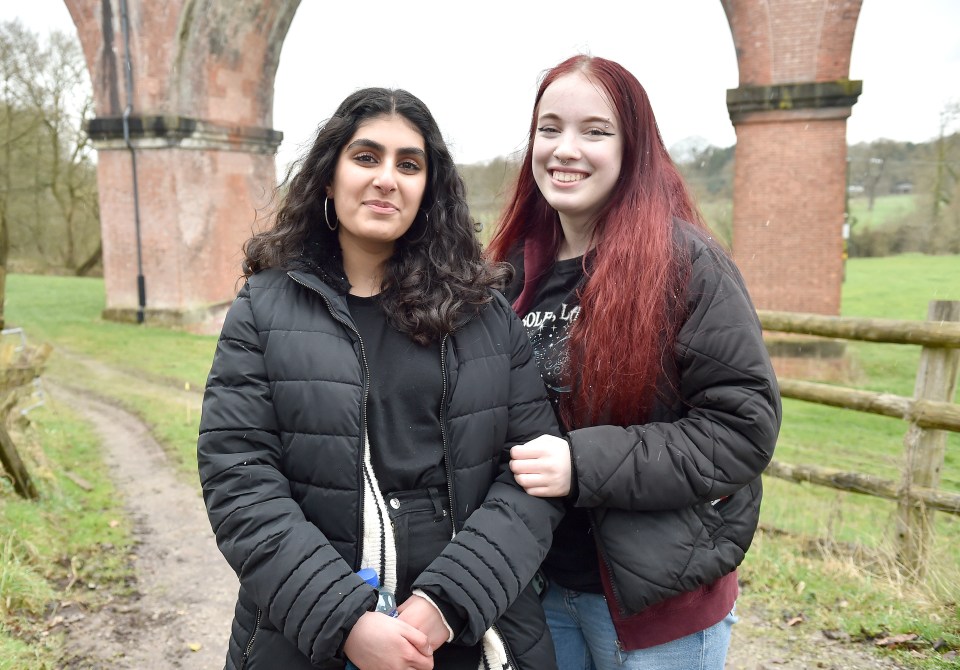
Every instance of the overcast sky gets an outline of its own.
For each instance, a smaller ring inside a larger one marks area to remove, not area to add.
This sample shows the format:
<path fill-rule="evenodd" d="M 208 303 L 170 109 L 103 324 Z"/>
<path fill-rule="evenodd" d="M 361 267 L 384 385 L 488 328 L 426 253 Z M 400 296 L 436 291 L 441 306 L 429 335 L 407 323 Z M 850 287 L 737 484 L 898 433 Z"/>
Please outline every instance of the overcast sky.
<path fill-rule="evenodd" d="M 467 3 L 431 0 L 399 5 L 395 0 L 370 0 L 360 3 L 302 0 L 283 48 L 276 82 L 274 127 L 286 135 L 277 160 L 281 169 L 309 142 L 318 123 L 327 118 L 346 95 L 363 86 L 401 87 L 420 97 L 434 113 L 459 163 L 471 163 L 509 154 L 522 147 L 538 79 L 543 70 L 577 52 L 587 52 L 622 62 L 647 89 L 668 147 L 695 137 L 721 147 L 736 142 L 725 104 L 725 89 L 738 87 L 737 66 L 731 34 L 719 0 L 675 0 L 671 2 L 589 3 L 555 0 L 548 4 L 501 0 Z M 850 79 L 863 79 L 863 91 L 848 123 L 849 143 L 885 138 L 903 141 L 927 141 L 938 134 L 940 112 L 948 101 L 960 101 L 960 0 L 864 0 L 855 34 Z M 0 0 L 0 19 L 19 17 L 38 33 L 50 28 L 74 29 L 62 0 Z M 632 7 L 628 16 L 621 8 Z"/>

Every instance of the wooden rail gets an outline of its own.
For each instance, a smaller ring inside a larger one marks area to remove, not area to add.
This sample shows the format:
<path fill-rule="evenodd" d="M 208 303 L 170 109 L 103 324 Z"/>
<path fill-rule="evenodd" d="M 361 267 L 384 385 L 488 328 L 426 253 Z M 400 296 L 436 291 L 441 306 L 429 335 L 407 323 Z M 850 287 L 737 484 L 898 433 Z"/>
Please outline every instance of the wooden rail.
<path fill-rule="evenodd" d="M 851 340 L 899 344 L 907 344 L 945 348 L 960 348 L 960 323 L 948 321 L 910 321 L 845 317 L 834 317 L 811 314 L 758 310 L 762 325 L 767 330 Z M 949 305 L 951 301 L 932 301 L 943 302 Z"/>
<path fill-rule="evenodd" d="M 859 390 L 819 383 L 789 379 L 778 379 L 781 396 L 810 402 L 912 421 L 923 428 L 946 430 L 953 432 L 960 432 L 960 405 L 953 403 L 903 397 L 891 394 Z"/>
<path fill-rule="evenodd" d="M 757 310 L 765 330 L 869 342 L 915 345 L 922 347 L 914 394 L 911 398 L 832 385 L 782 378 L 778 382 L 783 397 L 902 419 L 908 424 L 904 441 L 905 459 L 900 481 L 896 482 L 858 472 L 845 472 L 821 466 L 788 464 L 775 459 L 766 470 L 766 474 L 791 481 L 812 483 L 840 490 L 851 491 L 897 501 L 896 535 L 901 566 L 910 576 L 919 577 L 924 574 L 934 511 L 960 515 L 960 494 L 939 491 L 940 474 L 943 466 L 947 432 L 960 433 L 960 407 L 953 402 L 960 365 L 960 301 L 932 301 L 924 322 L 838 317 Z"/>

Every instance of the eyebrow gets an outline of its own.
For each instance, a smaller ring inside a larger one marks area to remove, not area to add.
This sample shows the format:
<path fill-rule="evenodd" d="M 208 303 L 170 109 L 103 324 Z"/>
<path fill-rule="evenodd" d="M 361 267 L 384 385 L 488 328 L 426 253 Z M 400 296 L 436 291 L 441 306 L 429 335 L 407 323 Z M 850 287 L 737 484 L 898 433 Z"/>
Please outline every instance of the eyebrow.
<path fill-rule="evenodd" d="M 359 138 L 348 145 L 347 149 L 351 149 L 357 147 L 366 147 L 382 153 L 386 153 L 386 147 L 382 144 L 366 138 Z M 426 152 L 418 147 L 402 147 L 397 150 L 397 154 L 406 155 L 414 155 L 426 158 Z"/>
<path fill-rule="evenodd" d="M 605 123 L 613 125 L 615 124 L 614 119 L 604 116 L 596 115 L 587 117 L 581 120 L 580 123 Z M 546 112 L 538 117 L 538 120 L 562 120 L 558 114 L 551 112 Z"/>

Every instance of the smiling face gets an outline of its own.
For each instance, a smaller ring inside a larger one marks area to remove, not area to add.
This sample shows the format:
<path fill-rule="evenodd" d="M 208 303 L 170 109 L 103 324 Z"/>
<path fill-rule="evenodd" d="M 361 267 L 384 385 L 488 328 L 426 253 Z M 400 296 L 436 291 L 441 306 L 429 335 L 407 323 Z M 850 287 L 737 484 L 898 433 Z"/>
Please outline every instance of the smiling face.
<path fill-rule="evenodd" d="M 607 202 L 617 182 L 620 173 L 623 149 L 618 120 L 601 88 L 581 73 L 573 73 L 559 78 L 547 87 L 538 104 L 537 123 L 532 152 L 533 176 L 544 198 L 559 213 L 563 227 L 587 232 L 594 224 L 597 213 Z"/>
<path fill-rule="evenodd" d="M 401 116 L 391 115 L 372 118 L 362 123 L 340 152 L 332 182 L 327 189 L 327 195 L 333 202 L 339 222 L 338 235 L 344 257 L 359 255 L 383 260 L 392 255 L 395 243 L 411 226 L 419 210 L 427 183 L 427 160 L 424 138 L 414 125 Z"/>

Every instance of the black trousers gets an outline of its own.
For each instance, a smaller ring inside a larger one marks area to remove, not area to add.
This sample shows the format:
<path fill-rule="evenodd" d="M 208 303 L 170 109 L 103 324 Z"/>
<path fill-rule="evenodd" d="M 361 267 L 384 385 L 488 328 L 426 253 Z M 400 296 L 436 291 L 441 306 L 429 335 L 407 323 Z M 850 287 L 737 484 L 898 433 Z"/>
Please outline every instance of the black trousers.
<path fill-rule="evenodd" d="M 392 524 L 397 548 L 397 604 L 401 603 L 411 595 L 410 586 L 420 573 L 437 557 L 450 541 L 452 534 L 452 522 L 449 509 L 449 498 L 445 488 L 431 488 L 419 490 L 384 494 Z M 448 643 L 441 646 L 434 654 L 435 670 L 477 670 L 480 659 L 480 646 L 468 647 Z"/>

